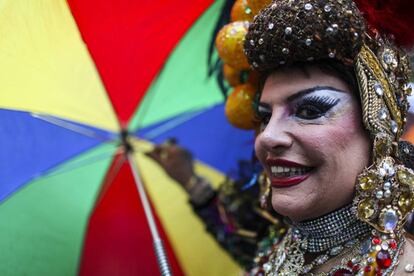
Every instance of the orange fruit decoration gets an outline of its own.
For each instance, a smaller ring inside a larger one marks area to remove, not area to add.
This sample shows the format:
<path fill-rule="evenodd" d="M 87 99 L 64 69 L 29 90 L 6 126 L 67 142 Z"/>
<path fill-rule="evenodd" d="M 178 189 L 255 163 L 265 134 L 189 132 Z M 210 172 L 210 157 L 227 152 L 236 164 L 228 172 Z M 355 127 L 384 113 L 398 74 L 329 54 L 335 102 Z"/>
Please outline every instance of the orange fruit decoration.
<path fill-rule="evenodd" d="M 247 0 L 236 0 L 236 1 L 233 5 L 230 16 L 231 16 L 231 22 L 238 21 L 252 21 L 253 19 L 253 15 L 252 11 L 248 5 L 247 4 Z"/>
<path fill-rule="evenodd" d="M 252 12 L 253 16 L 258 14 L 260 11 L 262 9 L 268 5 L 273 1 L 271 0 L 246 0 L 247 2 L 247 6 L 249 6 Z"/>
<path fill-rule="evenodd" d="M 256 88 L 248 83 L 247 84 L 243 84 L 236 87 L 234 89 L 228 98 L 226 102 L 225 109 L 226 116 L 229 122 L 235 127 L 248 130 L 249 129 L 254 129 L 256 126 L 255 113 L 253 103 L 255 96 L 256 92 Z"/>
<path fill-rule="evenodd" d="M 241 84 L 241 71 L 236 69 L 235 69 L 227 64 L 224 64 L 223 67 L 223 72 L 225 80 L 229 83 L 230 86 L 234 87 L 240 84 Z"/>
<path fill-rule="evenodd" d="M 249 69 L 249 64 L 246 57 L 244 53 L 244 46 L 245 36 L 248 30 L 249 22 L 245 21 L 236 21 L 226 25 L 221 29 L 217 35 L 216 40 L 216 47 L 219 55 L 223 62 L 229 65 L 235 69 L 241 70 L 245 70 Z"/>

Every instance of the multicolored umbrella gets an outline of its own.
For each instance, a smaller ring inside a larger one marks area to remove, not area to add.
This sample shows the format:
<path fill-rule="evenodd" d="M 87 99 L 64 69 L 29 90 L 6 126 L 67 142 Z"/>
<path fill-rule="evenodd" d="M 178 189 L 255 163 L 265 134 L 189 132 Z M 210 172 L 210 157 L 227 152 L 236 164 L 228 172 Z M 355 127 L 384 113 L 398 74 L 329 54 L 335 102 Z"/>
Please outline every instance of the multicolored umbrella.
<path fill-rule="evenodd" d="M 197 159 L 196 170 L 217 185 L 235 166 L 238 159 L 250 159 L 253 137 L 252 133 L 236 130 L 226 123 L 223 112 L 223 97 L 214 79 L 208 77 L 207 61 L 209 41 L 224 1 L 200 0 L 129 1 L 125 0 L 102 1 L 60 0 L 3 0 L 0 6 L 0 87 L 0 246 L 1 250 L 0 275 L 155 275 L 159 273 L 152 245 L 151 237 L 132 173 L 136 168 L 145 184 L 174 275 L 232 275 L 240 269 L 206 232 L 201 221 L 193 215 L 185 194 L 176 183 L 172 183 L 161 169 L 142 154 L 156 143 L 175 136 L 180 143 L 191 150 Z M 132 164 L 125 159 L 126 144 L 134 148 Z"/>

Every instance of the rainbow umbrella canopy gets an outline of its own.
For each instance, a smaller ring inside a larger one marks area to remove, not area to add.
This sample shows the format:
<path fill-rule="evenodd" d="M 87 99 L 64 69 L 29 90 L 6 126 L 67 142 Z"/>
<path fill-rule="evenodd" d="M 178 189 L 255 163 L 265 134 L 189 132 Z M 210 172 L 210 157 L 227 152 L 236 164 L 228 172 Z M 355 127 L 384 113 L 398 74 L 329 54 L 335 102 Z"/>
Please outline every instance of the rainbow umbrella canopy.
<path fill-rule="evenodd" d="M 200 0 L 129 1 L 125 0 L 88 1 L 74 0 L 2 0 L 0 6 L 0 146 L 0 275 L 159 275 L 150 233 L 134 180 L 133 171 L 137 170 L 145 185 L 174 275 L 234 275 L 240 269 L 206 232 L 202 223 L 193 213 L 183 190 L 169 179 L 161 169 L 143 154 L 155 143 L 174 136 L 194 153 L 197 172 L 207 177 L 216 185 L 236 166 L 237 160 L 250 158 L 253 134 L 234 129 L 224 120 L 223 97 L 214 78 L 208 78 L 207 62 L 209 43 L 224 1 Z M 125 157 L 125 145 L 133 148 L 132 164 Z"/>

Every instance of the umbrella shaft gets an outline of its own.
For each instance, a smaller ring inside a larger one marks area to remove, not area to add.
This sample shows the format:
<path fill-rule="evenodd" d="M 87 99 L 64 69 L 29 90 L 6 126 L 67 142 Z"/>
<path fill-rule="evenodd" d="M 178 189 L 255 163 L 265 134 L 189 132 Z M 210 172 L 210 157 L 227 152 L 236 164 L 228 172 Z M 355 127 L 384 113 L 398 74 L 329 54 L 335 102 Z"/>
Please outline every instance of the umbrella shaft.
<path fill-rule="evenodd" d="M 127 156 L 130 163 L 134 178 L 138 191 L 144 210 L 153 240 L 153 243 L 155 252 L 160 270 L 162 276 L 172 276 L 169 264 L 162 241 L 160 238 L 153 215 L 151 209 L 147 195 L 139 174 L 138 167 L 132 154 L 133 153 L 128 153 Z"/>
<path fill-rule="evenodd" d="M 162 240 L 158 239 L 159 240 L 154 240 L 154 247 L 158 263 L 160 270 L 162 276 L 172 276 L 170 268 L 167 257 L 165 252 L 166 252 L 163 245 Z"/>

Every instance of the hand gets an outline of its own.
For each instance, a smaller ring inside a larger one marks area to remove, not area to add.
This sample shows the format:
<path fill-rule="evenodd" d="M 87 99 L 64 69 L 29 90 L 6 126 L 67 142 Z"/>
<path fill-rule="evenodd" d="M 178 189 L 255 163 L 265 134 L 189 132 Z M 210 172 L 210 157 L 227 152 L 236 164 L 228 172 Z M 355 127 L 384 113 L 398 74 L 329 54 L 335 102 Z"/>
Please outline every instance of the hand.
<path fill-rule="evenodd" d="M 187 188 L 186 186 L 194 175 L 194 170 L 193 159 L 191 153 L 187 150 L 178 146 L 175 142 L 168 141 L 164 143 L 156 146 L 155 146 L 153 150 L 145 154 L 158 163 L 165 171 L 169 176 L 180 184 L 185 188 Z"/>

